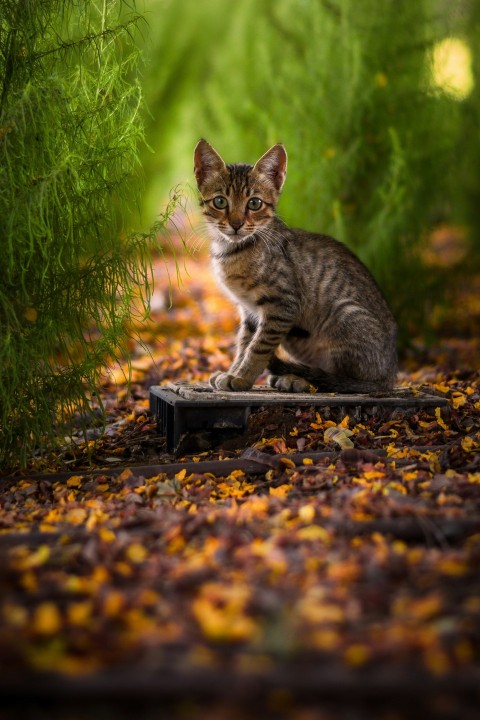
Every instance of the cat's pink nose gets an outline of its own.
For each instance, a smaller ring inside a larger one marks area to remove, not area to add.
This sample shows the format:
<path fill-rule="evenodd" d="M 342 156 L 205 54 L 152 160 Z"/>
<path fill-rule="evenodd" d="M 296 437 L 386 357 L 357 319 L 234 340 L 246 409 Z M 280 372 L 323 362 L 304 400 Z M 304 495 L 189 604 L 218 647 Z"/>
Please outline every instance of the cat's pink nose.
<path fill-rule="evenodd" d="M 229 221 L 231 226 L 235 231 L 236 232 L 243 226 L 244 222 L 241 220 L 233 220 L 233 219 Z"/>

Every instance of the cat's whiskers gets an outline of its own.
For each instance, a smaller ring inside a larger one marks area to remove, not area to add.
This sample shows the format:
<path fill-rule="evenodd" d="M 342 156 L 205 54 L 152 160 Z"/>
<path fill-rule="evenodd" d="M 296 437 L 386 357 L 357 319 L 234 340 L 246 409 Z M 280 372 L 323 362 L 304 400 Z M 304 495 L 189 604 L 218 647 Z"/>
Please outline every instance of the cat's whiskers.
<path fill-rule="evenodd" d="M 279 247 L 283 253 L 283 248 L 282 235 L 274 230 L 269 226 L 265 226 L 257 229 L 256 234 L 258 237 L 264 241 L 266 245 L 270 247 L 275 246 Z"/>

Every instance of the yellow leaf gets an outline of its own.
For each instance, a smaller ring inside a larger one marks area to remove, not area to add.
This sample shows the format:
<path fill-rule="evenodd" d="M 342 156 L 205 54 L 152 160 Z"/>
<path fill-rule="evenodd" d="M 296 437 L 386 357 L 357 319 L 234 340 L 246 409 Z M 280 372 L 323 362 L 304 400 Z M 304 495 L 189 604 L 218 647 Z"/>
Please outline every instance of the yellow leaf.
<path fill-rule="evenodd" d="M 281 457 L 280 460 L 281 463 L 287 467 L 294 468 L 296 467 L 294 461 L 287 457 Z"/>
<path fill-rule="evenodd" d="M 251 483 L 235 480 L 232 482 L 225 482 L 217 483 L 216 491 L 220 497 L 244 497 L 248 493 L 255 491 L 255 485 Z"/>
<path fill-rule="evenodd" d="M 323 628 L 321 629 L 313 629 L 309 635 L 309 640 L 314 647 L 324 650 L 333 650 L 339 645 L 340 639 L 338 631 L 330 628 Z"/>
<path fill-rule="evenodd" d="M 277 487 L 270 487 L 269 492 L 270 495 L 278 498 L 283 499 L 287 497 L 289 493 L 293 486 L 290 484 L 284 484 Z"/>
<path fill-rule="evenodd" d="M 340 605 L 328 604 L 323 604 L 316 596 L 310 597 L 306 596 L 297 607 L 298 614 L 304 619 L 311 623 L 339 623 L 345 621 L 345 615 L 344 611 Z"/>
<path fill-rule="evenodd" d="M 69 511 L 66 515 L 66 521 L 74 525 L 79 525 L 85 522 L 86 516 L 87 518 L 87 513 L 85 509 L 78 507 L 80 508 L 75 508 Z"/>
<path fill-rule="evenodd" d="M 98 534 L 100 538 L 103 542 L 110 543 L 114 541 L 116 536 L 114 532 L 108 528 L 104 527 L 101 527 L 98 532 Z"/>
<path fill-rule="evenodd" d="M 350 419 L 348 415 L 347 414 L 339 424 L 338 427 L 345 428 L 349 429 L 348 428 L 349 420 Z"/>
<path fill-rule="evenodd" d="M 148 554 L 147 550 L 144 546 L 139 543 L 133 543 L 127 547 L 126 551 L 126 555 L 127 559 L 136 564 L 140 563 L 144 561 Z"/>
<path fill-rule="evenodd" d="M 62 623 L 60 613 L 56 605 L 52 602 L 44 602 L 37 607 L 33 615 L 32 628 L 35 632 L 44 635 L 51 635 L 56 633 L 60 630 Z"/>
<path fill-rule="evenodd" d="M 25 309 L 23 313 L 23 316 L 28 322 L 35 323 L 38 317 L 38 312 L 35 308 L 31 307 L 25 308 Z"/>
<path fill-rule="evenodd" d="M 252 619 L 242 614 L 239 614 L 234 616 L 213 605 L 206 600 L 200 598 L 193 601 L 192 608 L 193 613 L 203 632 L 208 639 L 216 641 L 244 641 L 250 639 L 256 630 L 256 626 Z"/>
<path fill-rule="evenodd" d="M 187 470 L 184 468 L 175 474 L 175 478 L 180 481 L 184 480 Z"/>
<path fill-rule="evenodd" d="M 115 571 L 125 577 L 127 577 L 131 576 L 133 571 L 132 570 L 131 566 L 126 563 L 122 561 L 118 561 L 114 566 Z"/>
<path fill-rule="evenodd" d="M 462 393 L 457 391 L 452 394 L 452 399 L 451 401 L 454 408 L 457 409 L 465 404 L 466 400 L 466 396 Z"/>
<path fill-rule="evenodd" d="M 159 601 L 159 596 L 157 592 L 150 588 L 145 588 L 139 592 L 137 602 L 141 605 L 156 605 Z"/>
<path fill-rule="evenodd" d="M 254 495 L 247 499 L 241 506 L 238 511 L 238 515 L 241 520 L 251 520 L 251 519 L 265 516 L 269 508 L 269 499 L 265 496 Z"/>
<path fill-rule="evenodd" d="M 404 448 L 400 449 L 395 447 L 393 443 L 390 443 L 387 447 L 387 457 L 400 459 L 410 457 L 415 457 L 415 452 L 408 448 Z"/>
<path fill-rule="evenodd" d="M 393 608 L 393 613 L 395 617 L 409 617 L 421 621 L 428 620 L 440 614 L 443 608 L 443 600 L 439 593 L 431 593 L 424 597 L 416 599 L 411 597 L 400 596 L 394 601 Z"/>
<path fill-rule="evenodd" d="M 36 575 L 33 571 L 29 570 L 21 575 L 21 583 L 22 587 L 30 593 L 34 593 L 38 591 L 38 580 Z"/>
<path fill-rule="evenodd" d="M 464 562 L 457 560 L 449 558 L 442 558 L 436 566 L 439 571 L 446 575 L 455 576 L 460 576 L 465 574 L 469 571 L 469 566 Z"/>
<path fill-rule="evenodd" d="M 425 429 L 429 429 L 433 427 L 434 423 L 432 422 L 419 421 L 419 423 L 418 423 L 420 427 Z"/>
<path fill-rule="evenodd" d="M 436 407 L 438 408 L 435 408 L 435 412 L 436 420 L 438 424 L 438 425 L 443 428 L 441 429 L 448 430 L 448 427 L 443 420 L 441 415 L 441 411 L 440 407 Z"/>
<path fill-rule="evenodd" d="M 50 557 L 51 553 L 50 548 L 46 545 L 41 545 L 36 551 L 32 553 L 21 559 L 18 563 L 18 568 L 21 570 L 30 570 L 34 568 L 38 567 L 46 563 Z"/>
<path fill-rule="evenodd" d="M 122 615 L 122 620 L 134 635 L 137 638 L 139 634 L 150 635 L 154 630 L 156 621 L 152 616 L 141 608 L 129 608 Z"/>
<path fill-rule="evenodd" d="M 370 651 L 368 647 L 364 645 L 358 644 L 354 644 L 347 648 L 344 655 L 346 663 L 351 666 L 357 667 L 363 665 L 369 659 L 370 655 Z"/>
<path fill-rule="evenodd" d="M 242 478 L 246 477 L 244 471 L 240 469 L 235 469 L 237 470 L 234 470 L 229 474 L 228 479 L 233 479 Z"/>
<path fill-rule="evenodd" d="M 276 575 L 283 574 L 287 571 L 288 567 L 283 551 L 274 545 L 271 540 L 266 540 L 256 539 L 252 542 L 251 549 L 252 555 L 253 555 L 263 558 L 264 565 L 269 567 Z"/>
<path fill-rule="evenodd" d="M 429 451 L 421 454 L 420 453 L 420 457 L 425 460 L 429 463 L 431 469 L 435 472 L 440 472 L 440 466 L 438 457 L 439 451 Z"/>
<path fill-rule="evenodd" d="M 335 581 L 349 583 L 357 579 L 359 575 L 359 566 L 353 561 L 344 561 L 335 563 L 329 566 L 327 571 L 328 577 Z"/>
<path fill-rule="evenodd" d="M 394 552 L 400 555 L 402 555 L 406 552 L 407 548 L 407 546 L 405 542 L 398 540 L 396 540 L 392 542 L 392 548 Z"/>
<path fill-rule="evenodd" d="M 368 480 L 371 480 L 385 477 L 385 473 L 381 471 L 376 470 L 372 470 L 370 471 L 366 471 L 363 473 L 363 477 Z"/>
<path fill-rule="evenodd" d="M 464 451 L 469 453 L 478 448 L 479 444 L 473 440 L 473 438 L 469 436 L 462 438 L 461 444 Z"/>
<path fill-rule="evenodd" d="M 389 482 L 385 489 L 384 490 L 384 495 L 388 495 L 390 491 L 394 491 L 398 493 L 405 494 L 407 494 L 407 490 L 405 486 L 402 484 L 398 482 Z"/>
<path fill-rule="evenodd" d="M 321 526 L 317 525 L 309 525 L 309 526 L 301 528 L 297 531 L 297 537 L 302 540 L 306 540 L 311 541 L 320 540 L 325 543 L 330 543 L 330 533 L 326 529 Z"/>
<path fill-rule="evenodd" d="M 39 528 L 40 532 L 53 532 L 57 531 L 55 526 L 48 523 L 40 523 Z"/>
<path fill-rule="evenodd" d="M 298 511 L 298 516 L 302 522 L 307 523 L 311 523 L 315 516 L 315 510 L 314 505 L 308 504 L 300 507 Z"/>
<path fill-rule="evenodd" d="M 305 465 L 313 465 L 313 459 L 306 457 L 308 458 L 303 458 L 302 463 Z"/>
<path fill-rule="evenodd" d="M 93 581 L 94 585 L 102 585 L 108 582 L 111 578 L 109 571 L 105 567 L 101 565 L 97 565 L 93 570 L 91 577 L 92 581 Z"/>
<path fill-rule="evenodd" d="M 257 629 L 256 623 L 244 613 L 251 594 L 251 590 L 243 585 L 231 585 L 225 586 L 218 583 L 208 583 L 203 586 L 199 597 L 195 598 L 192 604 L 192 612 L 206 637 L 211 640 L 218 641 L 243 641 L 251 639 Z"/>
<path fill-rule="evenodd" d="M 73 476 L 68 479 L 67 478 L 66 485 L 69 487 L 80 487 L 82 483 L 83 477 L 81 476 Z"/>
<path fill-rule="evenodd" d="M 116 590 L 111 590 L 106 596 L 104 600 L 103 607 L 103 611 L 106 616 L 111 618 L 116 616 L 123 610 L 125 603 L 124 597 L 122 593 Z"/>
<path fill-rule="evenodd" d="M 87 625 L 91 621 L 92 615 L 92 603 L 89 599 L 85 601 L 72 603 L 68 608 L 67 613 L 67 618 L 70 624 L 81 626 Z"/>

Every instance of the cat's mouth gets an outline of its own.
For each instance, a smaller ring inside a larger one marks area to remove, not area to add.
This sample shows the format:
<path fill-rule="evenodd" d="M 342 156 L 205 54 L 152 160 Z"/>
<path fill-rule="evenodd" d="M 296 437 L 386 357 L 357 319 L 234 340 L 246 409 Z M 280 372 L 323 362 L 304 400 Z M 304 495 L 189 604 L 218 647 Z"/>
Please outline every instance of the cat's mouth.
<path fill-rule="evenodd" d="M 218 228 L 221 235 L 230 242 L 235 243 L 240 242 L 245 240 L 254 234 L 255 229 L 247 228 L 241 227 L 243 228 L 236 229 L 229 227 L 227 228 Z"/>

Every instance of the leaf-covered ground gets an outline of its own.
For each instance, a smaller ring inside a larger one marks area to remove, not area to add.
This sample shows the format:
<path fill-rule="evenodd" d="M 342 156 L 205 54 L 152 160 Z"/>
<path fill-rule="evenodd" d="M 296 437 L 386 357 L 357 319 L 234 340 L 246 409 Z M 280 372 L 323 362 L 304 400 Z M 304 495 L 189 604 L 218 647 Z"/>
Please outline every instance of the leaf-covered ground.
<path fill-rule="evenodd" d="M 204 258 L 190 259 L 179 287 L 171 261 L 172 290 L 169 298 L 166 267 L 158 262 L 152 318 L 141 327 L 142 345 L 135 346 L 131 386 L 125 383 L 126 365 L 113 368 L 102 391 L 108 417 L 105 436 L 90 426 L 87 443 L 79 428 L 74 449 L 68 443 L 59 455 L 36 460 L 27 472 L 0 479 L 0 690 L 7 703 L 25 702 L 34 718 L 34 702 L 69 704 L 69 717 L 83 717 L 81 703 L 119 702 L 114 717 L 131 717 L 130 701 L 149 717 L 210 718 L 271 717 L 317 720 L 344 718 L 461 717 L 478 717 L 480 668 L 480 394 L 478 370 L 480 304 L 471 288 L 458 300 L 460 310 L 440 319 L 449 334 L 429 349 L 419 340 L 403 362 L 400 382 L 449 400 L 448 412 L 437 409 L 334 419 L 310 407 L 257 412 L 243 436 L 224 439 L 220 446 L 186 445 L 185 458 L 171 458 L 148 410 L 148 387 L 171 379 L 205 380 L 213 370 L 228 367 L 236 321 L 232 307 L 219 295 Z M 202 462 L 225 461 L 225 470 L 205 471 Z"/>

